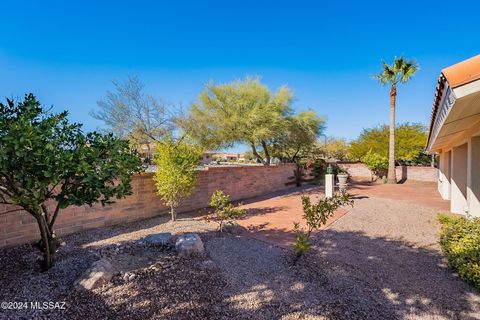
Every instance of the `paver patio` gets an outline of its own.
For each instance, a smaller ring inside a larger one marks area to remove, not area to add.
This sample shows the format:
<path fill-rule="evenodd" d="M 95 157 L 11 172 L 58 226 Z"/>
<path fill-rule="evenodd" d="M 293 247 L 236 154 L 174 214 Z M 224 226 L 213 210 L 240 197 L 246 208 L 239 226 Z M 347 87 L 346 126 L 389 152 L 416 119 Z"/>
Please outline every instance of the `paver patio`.
<path fill-rule="evenodd" d="M 243 208 L 247 209 L 247 216 L 237 221 L 239 225 L 245 228 L 250 236 L 284 247 L 290 246 L 295 236 L 293 229 L 294 222 L 298 222 L 303 226 L 301 196 L 308 195 L 316 199 L 324 195 L 324 188 L 320 186 L 305 186 L 294 191 L 288 190 L 254 198 L 244 203 Z M 412 182 L 394 185 L 365 183 L 355 183 L 348 189 L 355 199 L 376 198 L 393 200 L 400 203 L 405 202 L 428 208 L 436 209 L 440 212 L 449 212 L 449 202 L 441 199 L 436 190 L 436 185 L 432 183 Z M 338 209 L 329 220 L 326 227 L 347 213 L 351 209 L 347 207 Z"/>

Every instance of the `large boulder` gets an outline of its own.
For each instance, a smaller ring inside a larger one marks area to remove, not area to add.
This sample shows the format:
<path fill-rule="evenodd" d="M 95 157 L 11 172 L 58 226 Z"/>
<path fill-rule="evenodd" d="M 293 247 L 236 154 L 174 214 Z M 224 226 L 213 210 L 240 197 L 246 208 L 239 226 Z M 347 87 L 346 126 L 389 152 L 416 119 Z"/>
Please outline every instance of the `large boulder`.
<path fill-rule="evenodd" d="M 159 233 L 147 235 L 143 240 L 147 245 L 156 246 L 166 246 L 172 243 L 173 242 L 173 238 L 171 233 L 165 232 L 167 233 Z"/>
<path fill-rule="evenodd" d="M 187 257 L 193 255 L 200 255 L 204 253 L 204 246 L 202 241 L 198 234 L 192 233 L 188 233 L 190 234 L 185 234 L 178 237 L 176 243 L 176 249 L 179 256 L 183 257 Z"/>
<path fill-rule="evenodd" d="M 101 287 L 106 284 L 110 281 L 113 275 L 113 268 L 111 263 L 107 258 L 102 258 L 102 259 L 95 261 L 90 268 L 85 271 L 80 278 L 75 281 L 74 286 L 77 290 L 80 289 L 92 290 Z"/>

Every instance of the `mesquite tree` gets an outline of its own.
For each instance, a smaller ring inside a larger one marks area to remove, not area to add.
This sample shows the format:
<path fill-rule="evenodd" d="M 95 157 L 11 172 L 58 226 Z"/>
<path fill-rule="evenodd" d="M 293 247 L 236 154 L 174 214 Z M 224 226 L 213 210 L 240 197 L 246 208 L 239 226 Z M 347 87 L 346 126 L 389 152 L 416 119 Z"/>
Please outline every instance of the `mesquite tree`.
<path fill-rule="evenodd" d="M 135 152 L 130 149 L 127 141 L 119 139 L 110 134 L 106 135 L 94 132 L 86 134 L 82 132 L 80 124 L 68 122 L 66 112 L 54 114 L 44 110 L 32 94 L 27 94 L 23 102 L 17 103 L 8 99 L 6 104 L 0 103 L 0 202 L 9 205 L 7 212 L 20 211 L 24 210 L 33 216 L 37 221 L 41 237 L 38 245 L 43 253 L 43 259 L 39 261 L 43 272 L 53 266 L 54 254 L 60 244 L 54 230 L 54 224 L 62 210 L 72 205 L 92 205 L 96 203 L 107 204 L 132 193 L 131 180 L 132 174 L 141 171 L 141 161 Z"/>
<path fill-rule="evenodd" d="M 192 105 L 186 119 L 179 119 L 179 125 L 187 134 L 206 149 L 219 149 L 233 146 L 237 143 L 243 143 L 250 147 L 255 158 L 265 165 L 270 165 L 272 158 L 270 152 L 270 140 L 285 129 L 285 117 L 292 113 L 291 105 L 293 98 L 293 93 L 286 87 L 281 87 L 274 93 L 257 79 L 248 78 L 243 81 L 237 81 L 220 85 L 208 84 L 200 94 L 197 102 Z"/>

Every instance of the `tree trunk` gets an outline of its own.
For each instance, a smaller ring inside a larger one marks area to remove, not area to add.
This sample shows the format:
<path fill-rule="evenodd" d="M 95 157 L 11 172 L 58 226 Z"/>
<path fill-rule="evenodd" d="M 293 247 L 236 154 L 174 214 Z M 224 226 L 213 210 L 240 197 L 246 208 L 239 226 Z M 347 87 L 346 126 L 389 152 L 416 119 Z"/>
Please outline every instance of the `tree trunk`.
<path fill-rule="evenodd" d="M 296 167 L 294 171 L 295 182 L 297 187 L 300 187 L 302 182 L 303 174 L 301 173 L 303 173 L 301 165 L 299 163 L 295 163 L 296 165 Z"/>
<path fill-rule="evenodd" d="M 262 146 L 265 153 L 265 163 L 266 165 L 270 165 L 271 164 L 271 160 L 269 152 L 268 153 L 268 148 L 266 142 L 262 140 Z"/>
<path fill-rule="evenodd" d="M 41 237 L 40 248 L 43 253 L 43 260 L 40 261 L 40 266 L 42 271 L 46 271 L 50 269 L 53 265 L 53 256 L 56 249 L 55 240 L 52 236 L 52 233 L 48 229 L 48 225 L 45 219 L 44 214 L 37 214 L 36 217 L 40 231 Z"/>
<path fill-rule="evenodd" d="M 264 160 L 258 153 L 256 149 L 254 144 L 252 142 L 251 146 L 253 155 L 257 158 L 257 161 L 259 161 L 265 165 L 266 164 Z"/>
<path fill-rule="evenodd" d="M 171 219 L 172 221 L 176 221 L 176 214 L 174 206 L 171 206 L 170 210 L 171 212 Z"/>
<path fill-rule="evenodd" d="M 395 161 L 395 119 L 396 97 L 396 86 L 392 85 L 390 92 L 390 123 L 389 146 L 389 162 L 387 178 L 387 183 L 392 184 L 396 184 L 397 182 L 396 178 Z"/>

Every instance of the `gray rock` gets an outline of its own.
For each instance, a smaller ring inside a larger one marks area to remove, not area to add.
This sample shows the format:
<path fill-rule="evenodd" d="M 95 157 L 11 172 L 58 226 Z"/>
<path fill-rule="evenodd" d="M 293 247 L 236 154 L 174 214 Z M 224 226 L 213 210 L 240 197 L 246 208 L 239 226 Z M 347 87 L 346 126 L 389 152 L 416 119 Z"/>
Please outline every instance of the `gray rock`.
<path fill-rule="evenodd" d="M 158 246 L 166 246 L 173 242 L 173 239 L 172 234 L 167 232 L 168 233 L 163 233 L 151 234 L 143 238 L 143 240 L 147 245 Z"/>
<path fill-rule="evenodd" d="M 216 268 L 216 267 L 215 263 L 211 260 L 205 260 L 200 263 L 199 267 L 204 270 L 212 270 Z"/>
<path fill-rule="evenodd" d="M 77 290 L 81 289 L 92 290 L 101 287 L 109 282 L 113 275 L 113 267 L 108 259 L 103 258 L 94 262 L 91 267 L 84 272 L 80 278 L 75 281 L 74 286 Z"/>
<path fill-rule="evenodd" d="M 228 223 L 223 227 L 223 231 L 231 234 L 238 235 L 242 234 L 244 230 L 244 228 L 236 223 Z"/>
<path fill-rule="evenodd" d="M 122 278 L 123 278 L 124 281 L 132 281 L 134 278 L 135 280 L 136 274 L 128 272 L 124 274 Z"/>
<path fill-rule="evenodd" d="M 203 254 L 204 250 L 204 246 L 202 241 L 198 235 L 194 233 L 190 233 L 179 236 L 176 242 L 176 249 L 179 256 L 183 257 L 187 257 L 193 255 L 199 255 Z"/>

